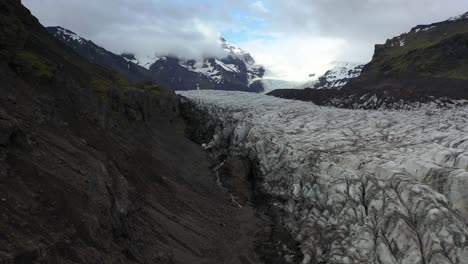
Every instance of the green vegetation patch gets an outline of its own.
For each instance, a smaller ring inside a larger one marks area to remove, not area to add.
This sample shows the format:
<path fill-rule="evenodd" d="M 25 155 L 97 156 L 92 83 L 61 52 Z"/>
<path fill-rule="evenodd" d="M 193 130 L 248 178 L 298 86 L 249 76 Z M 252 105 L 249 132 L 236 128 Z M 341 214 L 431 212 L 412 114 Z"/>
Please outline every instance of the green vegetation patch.
<path fill-rule="evenodd" d="M 19 72 L 25 74 L 31 74 L 39 79 L 46 79 L 50 80 L 54 77 L 55 67 L 52 63 L 49 62 L 44 58 L 31 52 L 23 50 L 17 54 L 15 59 L 14 64 Z"/>
<path fill-rule="evenodd" d="M 136 91 L 144 92 L 157 97 L 161 95 L 162 89 L 160 86 L 153 83 L 149 81 L 135 82 L 131 82 L 124 78 L 118 73 L 108 69 L 100 69 L 100 71 L 94 74 L 91 80 L 90 84 L 92 88 L 98 95 L 102 103 L 109 103 L 109 91 L 111 90 L 115 93 L 117 93 L 121 98 L 125 98 L 129 92 Z"/>
<path fill-rule="evenodd" d="M 429 27 L 425 31 L 420 28 L 419 32 L 412 31 L 390 41 L 375 54 L 373 60 L 368 66 L 366 72 L 361 75 L 359 79 L 363 80 L 366 75 L 373 76 L 385 75 L 391 73 L 414 73 L 423 76 L 429 76 L 437 78 L 447 78 L 464 80 L 468 80 L 468 23 L 465 21 L 453 23 L 444 23 Z M 400 38 L 405 45 L 400 46 Z"/>
<path fill-rule="evenodd" d="M 143 81 L 145 82 L 140 82 L 136 83 L 136 88 L 140 89 L 144 91 L 152 94 L 156 96 L 159 96 L 161 93 L 161 87 L 149 81 Z"/>

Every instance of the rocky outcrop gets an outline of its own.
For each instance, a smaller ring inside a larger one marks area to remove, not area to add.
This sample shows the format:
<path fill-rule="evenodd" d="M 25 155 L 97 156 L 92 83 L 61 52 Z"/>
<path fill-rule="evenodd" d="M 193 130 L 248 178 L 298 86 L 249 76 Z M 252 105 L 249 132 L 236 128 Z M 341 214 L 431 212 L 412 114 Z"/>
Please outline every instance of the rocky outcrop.
<path fill-rule="evenodd" d="M 433 107 L 411 111 L 361 111 L 319 107 L 309 103 L 296 102 L 260 95 L 248 95 L 232 92 L 201 92 L 182 92 L 181 112 L 191 117 L 194 123 L 205 124 L 191 133 L 195 135 L 213 135 L 200 138 L 211 153 L 227 156 L 247 157 L 256 168 L 256 179 L 262 179 L 255 187 L 266 195 L 272 211 L 276 211 L 278 222 L 287 229 L 300 246 L 303 256 L 302 263 L 395 263 L 414 264 L 466 263 L 468 256 L 467 201 L 466 188 L 468 182 L 467 107 L 444 110 Z"/>

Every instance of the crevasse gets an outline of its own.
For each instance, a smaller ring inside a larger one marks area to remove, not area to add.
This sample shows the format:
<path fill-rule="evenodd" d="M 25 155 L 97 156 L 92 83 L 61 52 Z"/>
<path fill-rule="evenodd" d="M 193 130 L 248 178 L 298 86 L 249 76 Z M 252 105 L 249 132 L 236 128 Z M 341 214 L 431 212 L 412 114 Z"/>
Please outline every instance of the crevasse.
<path fill-rule="evenodd" d="M 264 190 L 273 196 L 275 205 L 282 210 L 283 223 L 299 243 L 304 256 L 303 263 L 364 263 L 407 264 L 420 263 L 429 264 L 468 263 L 467 221 L 468 213 L 468 108 L 438 109 L 429 105 L 412 111 L 379 111 L 349 110 L 317 106 L 310 103 L 287 100 L 261 95 L 238 92 L 213 91 L 180 92 L 182 108 L 199 121 L 201 131 L 210 130 L 213 136 L 207 144 L 207 148 L 233 155 L 243 155 L 256 161 Z"/>

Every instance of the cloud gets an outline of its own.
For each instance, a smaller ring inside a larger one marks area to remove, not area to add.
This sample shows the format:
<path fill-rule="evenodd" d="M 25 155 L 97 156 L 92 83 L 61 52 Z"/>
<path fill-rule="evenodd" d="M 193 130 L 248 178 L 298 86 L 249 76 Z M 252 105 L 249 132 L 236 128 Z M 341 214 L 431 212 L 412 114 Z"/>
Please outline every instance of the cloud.
<path fill-rule="evenodd" d="M 201 0 L 197 1 L 179 0 L 166 1 L 158 0 L 105 0 L 93 1 L 71 0 L 64 1 L 50 0 L 22 0 L 24 4 L 40 19 L 41 23 L 47 26 L 59 25 L 69 29 L 84 37 L 92 40 L 105 48 L 117 53 L 124 51 L 131 52 L 141 55 L 151 55 L 156 53 L 163 55 L 171 54 L 186 57 L 195 58 L 225 54 L 217 42 L 220 24 L 229 23 L 229 10 L 219 4 L 214 5 Z M 239 5 L 232 1 L 231 7 Z"/>
<path fill-rule="evenodd" d="M 196 58 L 224 54 L 216 41 L 220 32 L 253 55 L 258 62 L 268 67 L 270 76 L 291 79 L 303 79 L 311 73 L 318 73 L 324 66 L 333 61 L 338 60 L 364 63 L 370 60 L 376 43 L 384 43 L 386 39 L 408 31 L 418 24 L 426 24 L 444 20 L 448 18 L 468 11 L 468 0 L 322 0 L 228 0 L 220 1 L 198 0 L 104 0 L 94 1 L 72 0 L 23 0 L 24 4 L 31 9 L 44 25 L 61 25 L 117 53 L 124 51 L 132 52 L 142 56 L 157 53 L 163 55 L 169 54 Z"/>
<path fill-rule="evenodd" d="M 340 51 L 345 47 L 345 43 L 341 40 L 303 35 L 291 37 L 278 36 L 272 39 L 261 39 L 248 41 L 241 44 L 246 50 L 253 51 L 256 60 L 261 62 L 267 69 L 266 78 L 271 78 L 289 80 L 293 81 L 298 80 L 307 80 L 310 74 L 323 74 L 326 70 L 324 62 L 329 62 L 330 58 L 338 56 Z"/>
<path fill-rule="evenodd" d="M 333 61 L 347 61 L 361 63 L 367 63 L 372 57 L 375 44 L 383 43 L 388 39 L 408 31 L 413 27 L 419 24 L 428 24 L 445 20 L 450 17 L 468 11 L 468 0 L 450 0 L 446 1 L 434 0 L 316 0 L 297 0 L 293 1 L 281 0 L 263 0 L 269 7 L 269 13 L 259 13 L 264 25 L 263 34 L 277 37 L 264 39 L 255 36 L 241 44 L 253 54 L 254 58 L 267 66 L 271 71 L 271 75 L 281 78 L 304 80 L 309 73 L 320 73 L 326 65 Z"/>
<path fill-rule="evenodd" d="M 361 56 L 363 61 L 370 59 L 373 49 L 368 50 L 373 44 L 384 43 L 386 39 L 399 35 L 410 30 L 413 26 L 441 21 L 455 15 L 468 11 L 468 0 L 450 0 L 446 1 L 434 0 L 316 0 L 297 0 L 293 1 L 277 0 L 270 0 L 270 5 L 275 7 L 267 18 L 272 31 L 287 32 L 291 34 L 309 34 L 317 36 L 336 38 L 342 39 L 349 43 L 349 56 L 353 57 L 356 52 Z"/>
<path fill-rule="evenodd" d="M 269 10 L 265 7 L 263 2 L 261 1 L 257 1 L 249 5 L 251 10 L 255 11 L 253 12 L 264 13 L 269 13 Z"/>

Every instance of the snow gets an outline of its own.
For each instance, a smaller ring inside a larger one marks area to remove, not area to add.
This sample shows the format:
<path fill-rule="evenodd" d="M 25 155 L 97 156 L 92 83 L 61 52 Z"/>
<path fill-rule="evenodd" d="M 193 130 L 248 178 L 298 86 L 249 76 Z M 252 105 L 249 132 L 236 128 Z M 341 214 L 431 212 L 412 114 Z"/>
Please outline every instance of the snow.
<path fill-rule="evenodd" d="M 221 36 L 218 41 L 218 42 L 222 47 L 224 50 L 233 55 L 242 59 L 243 57 L 244 56 L 249 54 L 240 48 L 228 42 L 224 39 Z M 248 63 L 247 60 L 246 63 Z"/>
<path fill-rule="evenodd" d="M 221 83 L 222 81 L 222 76 L 219 70 L 216 69 L 210 62 L 211 61 L 197 61 L 192 65 L 190 64 L 186 61 L 182 61 L 181 60 L 180 65 L 188 69 L 189 70 L 206 76 L 213 80 L 216 83 Z M 196 87 L 199 89 L 199 86 Z"/>
<path fill-rule="evenodd" d="M 214 155 L 238 155 L 248 157 L 258 162 L 258 172 L 264 180 L 263 188 L 274 197 L 282 197 L 274 203 L 283 210 L 282 221 L 299 243 L 304 255 L 303 263 L 423 263 L 429 264 L 452 263 L 468 263 L 468 224 L 468 106 L 443 110 L 428 105 L 409 111 L 379 111 L 351 110 L 321 107 L 305 102 L 287 100 L 258 94 L 221 91 L 179 92 L 184 98 L 181 103 L 191 107 L 194 118 L 203 118 L 200 123 L 211 127 L 214 134 L 212 141 L 205 144 Z"/>
<path fill-rule="evenodd" d="M 136 59 L 130 61 L 149 70 L 150 67 L 157 61 L 161 59 L 160 57 L 154 56 L 139 56 L 135 55 Z M 128 58 L 127 61 L 129 61 Z"/>
<path fill-rule="evenodd" d="M 426 27 L 421 30 L 423 31 L 427 31 L 433 28 L 435 28 L 435 26 L 428 26 L 430 27 Z"/>
<path fill-rule="evenodd" d="M 247 85 L 250 86 L 254 81 L 262 79 L 258 72 L 261 67 L 260 65 L 256 65 L 254 60 L 249 54 L 238 47 L 228 42 L 224 39 L 220 37 L 218 41 L 222 48 L 227 51 L 226 56 L 221 58 L 209 58 L 193 60 L 189 59 L 180 59 L 179 64 L 191 71 L 204 75 L 210 79 L 215 83 L 219 84 L 224 82 L 223 71 L 237 73 L 241 73 L 241 69 L 237 65 L 224 62 L 230 56 L 241 60 L 245 65 L 247 69 Z M 130 61 L 148 69 L 157 61 L 166 59 L 166 57 L 146 56 L 137 56 L 137 60 Z M 211 62 L 214 59 L 215 66 Z M 188 63 L 193 62 L 195 63 Z"/>
<path fill-rule="evenodd" d="M 141 63 L 136 59 L 129 59 L 125 57 L 121 56 L 128 62 L 130 62 L 138 65 Z"/>
<path fill-rule="evenodd" d="M 232 72 L 238 72 L 238 73 L 240 72 L 236 65 L 230 64 L 226 64 L 221 61 L 217 59 L 215 59 L 216 64 L 217 64 L 223 68 L 224 70 Z"/>
<path fill-rule="evenodd" d="M 360 66 L 363 65 L 358 63 L 342 62 L 334 62 L 330 64 L 330 69 L 322 76 L 319 78 L 325 78 L 326 84 L 317 89 L 329 89 L 338 88 L 343 86 L 348 83 L 350 79 L 358 77 L 361 73 L 362 69 Z"/>
<path fill-rule="evenodd" d="M 399 42 L 400 47 L 406 46 L 405 45 L 406 40 L 402 39 L 400 39 L 400 44 Z"/>
<path fill-rule="evenodd" d="M 466 13 L 465 13 L 461 15 L 455 16 L 448 19 L 447 21 L 456 21 L 464 19 L 467 19 L 468 17 L 468 12 Z"/>
<path fill-rule="evenodd" d="M 414 27 L 414 32 L 417 33 L 422 32 L 426 32 L 434 28 L 436 28 L 436 26 L 434 25 L 421 25 L 419 26 L 415 28 Z"/>
<path fill-rule="evenodd" d="M 68 41 L 72 40 L 77 42 L 82 45 L 85 40 L 76 34 L 70 31 L 60 27 L 58 27 L 55 36 L 59 36 L 63 39 Z"/>

